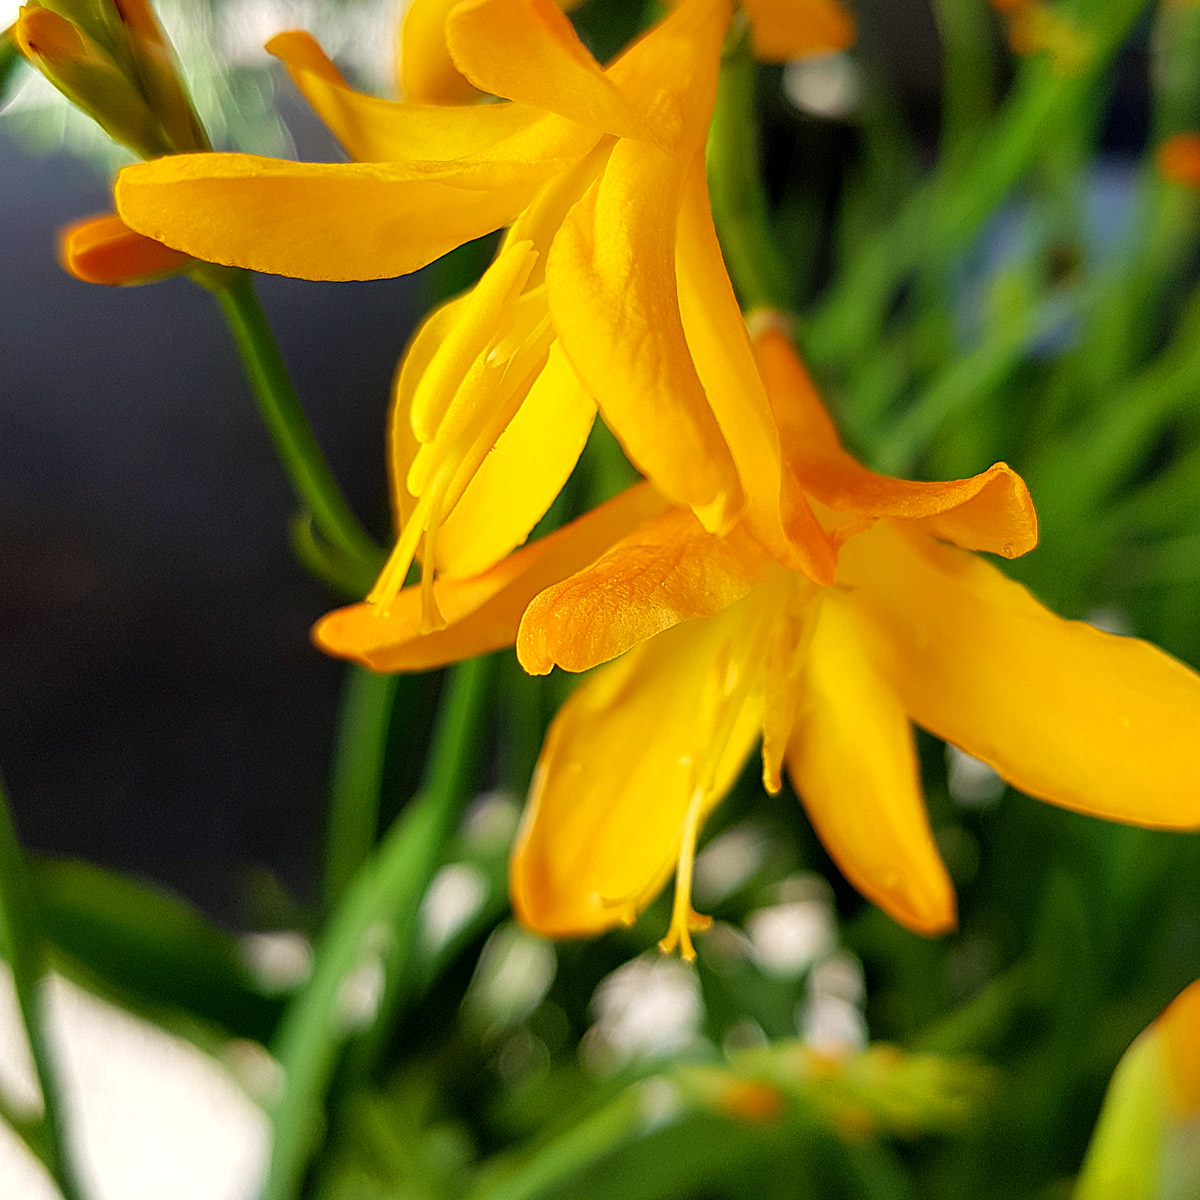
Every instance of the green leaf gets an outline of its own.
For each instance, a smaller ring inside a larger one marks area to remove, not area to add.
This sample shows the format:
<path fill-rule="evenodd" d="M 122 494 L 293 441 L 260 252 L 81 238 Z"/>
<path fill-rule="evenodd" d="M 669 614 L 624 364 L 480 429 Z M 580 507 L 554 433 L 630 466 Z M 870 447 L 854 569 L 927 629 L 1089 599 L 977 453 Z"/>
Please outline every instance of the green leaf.
<path fill-rule="evenodd" d="M 263 994 L 242 962 L 237 939 L 212 925 L 190 905 L 168 893 L 115 872 L 86 863 L 55 861 L 36 864 L 32 878 L 47 938 L 57 949 L 92 975 L 117 998 L 138 1006 L 177 1008 L 221 1026 L 233 1034 L 262 1041 L 270 1040 L 282 1010 L 282 999 Z"/>

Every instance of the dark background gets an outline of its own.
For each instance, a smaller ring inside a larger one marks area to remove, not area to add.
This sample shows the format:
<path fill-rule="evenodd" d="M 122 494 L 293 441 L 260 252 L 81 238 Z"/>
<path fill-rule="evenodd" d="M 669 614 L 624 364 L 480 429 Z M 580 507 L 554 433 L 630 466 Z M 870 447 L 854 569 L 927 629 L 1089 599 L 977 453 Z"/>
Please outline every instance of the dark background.
<path fill-rule="evenodd" d="M 342 666 L 322 657 L 308 642 L 308 626 L 334 601 L 290 559 L 285 525 L 295 506 L 251 399 L 221 317 L 207 294 L 182 279 L 133 290 L 85 286 L 54 263 L 55 230 L 65 222 L 111 206 L 104 180 L 94 168 L 66 157 L 30 158 L 0 129 L 0 221 L 5 232 L 0 320 L 0 757 L 22 836 L 33 849 L 105 862 L 171 884 L 226 921 L 241 919 L 246 865 L 263 863 L 303 896 L 313 871 Z M 318 436 L 352 503 L 381 539 L 388 531 L 382 431 L 391 373 L 419 312 L 419 280 L 333 285 L 263 277 L 259 290 Z"/>

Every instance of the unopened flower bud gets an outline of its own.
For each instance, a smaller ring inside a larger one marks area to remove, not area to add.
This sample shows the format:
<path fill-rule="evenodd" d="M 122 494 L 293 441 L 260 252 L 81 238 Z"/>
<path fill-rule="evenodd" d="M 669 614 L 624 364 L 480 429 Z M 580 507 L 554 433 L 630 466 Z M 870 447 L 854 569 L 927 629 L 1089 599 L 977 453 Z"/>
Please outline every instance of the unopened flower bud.
<path fill-rule="evenodd" d="M 193 261 L 188 256 L 130 230 L 116 214 L 105 214 L 83 219 L 63 229 L 59 236 L 59 258 L 64 269 L 84 282 L 129 286 L 152 282 L 186 270 Z"/>
<path fill-rule="evenodd" d="M 139 91 L 120 69 L 115 60 L 83 29 L 50 9 L 38 6 L 26 6 L 21 9 L 15 28 L 17 42 L 23 54 L 47 79 L 73 103 L 90 116 L 115 139 L 147 159 L 169 152 L 160 123 Z"/>
<path fill-rule="evenodd" d="M 147 0 L 112 0 L 123 30 L 138 80 L 150 106 L 160 121 L 174 152 L 182 153 L 211 149 L 207 137 L 183 86 L 170 44 Z"/>

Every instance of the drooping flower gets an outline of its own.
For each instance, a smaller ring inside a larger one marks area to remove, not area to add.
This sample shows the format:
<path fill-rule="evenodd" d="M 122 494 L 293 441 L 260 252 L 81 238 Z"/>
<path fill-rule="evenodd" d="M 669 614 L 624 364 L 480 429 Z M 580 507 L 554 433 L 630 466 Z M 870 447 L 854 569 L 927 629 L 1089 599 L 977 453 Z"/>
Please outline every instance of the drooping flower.
<path fill-rule="evenodd" d="M 364 605 L 333 614 L 317 628 L 318 643 L 383 670 L 423 665 L 507 643 L 523 605 L 516 645 L 527 671 L 583 670 L 614 659 L 575 690 L 547 734 L 511 872 L 513 903 L 527 925 L 550 935 L 587 934 L 633 919 L 675 873 L 676 903 L 668 941 L 691 953 L 690 932 L 703 923 L 690 909 L 691 864 L 698 829 L 762 738 L 764 783 L 778 790 L 785 765 L 819 835 L 850 881 L 899 921 L 929 935 L 954 924 L 955 899 L 924 813 L 911 727 L 914 722 L 988 763 L 1023 791 L 1071 809 L 1145 826 L 1194 827 L 1199 824 L 1200 677 L 1152 646 L 1058 618 L 972 550 L 1016 557 L 1036 543 L 1035 515 L 1022 481 L 1002 463 L 973 478 L 946 483 L 912 483 L 875 475 L 847 454 L 787 339 L 767 321 L 756 336 L 758 360 L 789 465 L 840 549 L 836 582 L 825 588 L 773 561 L 741 525 L 722 537 L 710 534 L 688 510 L 661 505 L 638 517 L 651 493 L 636 490 L 612 502 L 629 526 L 611 521 L 588 543 L 583 528 L 605 510 L 532 545 L 474 581 L 445 581 L 448 630 L 423 639 L 413 593 L 404 594 L 392 618 L 370 622 Z M 594 560 L 571 575 L 564 547 Z"/>
<path fill-rule="evenodd" d="M 1200 1172 L 1200 984 L 1198 980 L 1185 989 L 1129 1047 L 1114 1072 L 1072 1200 L 1163 1200 L 1194 1195 Z"/>
<path fill-rule="evenodd" d="M 665 497 L 694 511 L 707 529 L 726 532 L 739 518 L 773 558 L 826 583 L 833 578 L 833 548 L 805 501 L 782 472 L 779 444 L 713 230 L 704 171 L 704 142 L 715 95 L 721 44 L 733 12 L 730 0 L 685 0 L 606 68 L 600 68 L 552 0 L 468 0 L 450 10 L 443 23 L 450 56 L 467 81 L 505 102 L 455 106 L 387 102 L 357 94 L 306 34 L 285 34 L 272 43 L 300 88 L 358 162 L 299 165 L 235 154 L 179 157 L 125 170 L 116 188 L 121 214 L 136 230 L 204 259 L 311 278 L 374 278 L 410 272 L 470 238 L 510 226 L 496 261 L 475 289 L 433 313 L 412 343 L 400 373 L 392 431 L 393 496 L 403 531 L 371 598 L 386 611 L 418 555 L 424 563 L 427 625 L 437 626 L 434 575 L 464 578 L 489 567 L 522 542 L 553 500 L 581 450 L 597 407 L 634 462 Z M 831 0 L 758 0 L 749 9 L 772 54 L 844 45 L 853 27 Z"/>

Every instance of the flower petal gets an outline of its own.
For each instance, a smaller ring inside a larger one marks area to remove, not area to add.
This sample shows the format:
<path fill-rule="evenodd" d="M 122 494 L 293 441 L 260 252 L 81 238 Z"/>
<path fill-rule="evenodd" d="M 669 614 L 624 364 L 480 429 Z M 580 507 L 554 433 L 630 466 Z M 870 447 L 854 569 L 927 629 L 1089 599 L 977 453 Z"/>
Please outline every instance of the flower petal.
<path fill-rule="evenodd" d="M 451 58 L 446 43 L 445 26 L 448 13 L 460 0 L 411 0 L 404 9 L 397 35 L 396 78 L 400 93 L 405 100 L 430 105 L 465 104 L 478 97 L 478 92 L 462 75 Z"/>
<path fill-rule="evenodd" d="M 570 21 L 552 0 L 466 0 L 453 9 L 446 22 L 447 43 L 455 64 L 475 86 L 486 92 L 567 117 L 596 130 L 620 136 L 647 138 L 668 146 L 679 130 L 663 129 L 657 110 L 639 112 L 613 83 L 580 40 Z"/>
<path fill-rule="evenodd" d="M 764 577 L 769 563 L 753 541 L 737 527 L 723 540 L 706 533 L 688 509 L 671 508 L 632 532 L 591 566 L 541 593 L 529 606 L 518 633 L 517 650 L 520 663 L 529 674 L 547 674 L 555 664 L 569 671 L 584 671 L 679 623 L 719 613 L 743 597 Z"/>
<path fill-rule="evenodd" d="M 556 341 L 542 371 L 527 394 L 521 406 L 474 477 L 438 533 L 436 557 L 438 570 L 461 579 L 489 568 L 524 540 L 553 503 L 581 454 L 596 415 L 596 404 L 576 376 Z"/>
<path fill-rule="evenodd" d="M 1032 502 L 1023 480 L 1003 462 L 972 478 L 946 482 L 906 481 L 880 475 L 863 466 L 842 448 L 835 428 L 790 340 L 770 323 L 762 323 L 755 336 L 755 350 L 759 366 L 776 417 L 787 460 L 809 494 L 829 508 L 843 515 L 910 520 L 926 532 L 970 550 L 985 550 L 1011 558 L 1026 553 L 1037 544 L 1037 524 Z"/>
<path fill-rule="evenodd" d="M 837 556 L 832 542 L 820 525 L 791 472 L 782 472 L 780 441 L 771 407 L 758 371 L 744 320 L 727 274 L 712 219 L 703 154 L 696 155 L 685 184 L 679 215 L 676 259 L 680 312 L 687 343 L 710 407 L 728 445 L 746 496 L 745 524 L 775 560 L 825 585 L 834 583 Z"/>
<path fill-rule="evenodd" d="M 124 168 L 116 184 L 117 207 L 124 221 L 136 231 L 200 259 L 262 271 L 312 279 L 337 280 L 389 278 L 414 271 L 463 243 L 510 223 L 535 195 L 543 182 L 570 164 L 557 158 L 483 164 L 301 164 L 243 154 L 176 155 Z"/>
<path fill-rule="evenodd" d="M 736 469 L 693 366 L 679 313 L 675 274 L 676 221 L 687 162 L 647 144 L 625 139 L 615 145 L 601 179 L 569 213 L 551 248 L 546 270 L 549 303 L 556 329 L 570 361 L 599 404 L 600 411 L 632 460 L 659 490 L 681 506 L 691 506 L 709 530 L 726 531 L 741 509 L 742 495 Z"/>
<path fill-rule="evenodd" d="M 955 894 L 934 843 L 922 797 L 911 729 L 905 711 L 869 654 L 862 626 L 851 600 L 831 590 L 816 601 L 821 607 L 807 655 L 802 706 L 787 752 L 787 770 L 821 840 L 844 874 L 860 891 L 905 926 L 927 935 L 944 932 L 955 924 Z"/>
<path fill-rule="evenodd" d="M 899 527 L 881 523 L 843 547 L 841 578 L 852 587 L 878 634 L 880 660 L 888 662 L 888 675 L 908 713 L 919 724 L 992 766 L 1010 783 L 1033 796 L 1085 813 L 1150 827 L 1196 828 L 1200 821 L 1200 676 L 1153 646 L 1057 617 L 986 561 Z"/>
<path fill-rule="evenodd" d="M 327 614 L 313 628 L 313 639 L 320 648 L 333 656 L 352 659 L 380 672 L 424 670 L 500 648 L 513 643 L 523 611 L 537 593 L 587 565 L 628 532 L 663 508 L 663 502 L 646 484 L 638 484 L 570 524 L 520 550 L 485 573 L 469 579 L 438 578 L 433 586 L 438 608 L 448 627 L 422 635 L 422 602 L 420 586 L 408 587 L 397 596 L 386 612 L 378 605 L 361 602 Z"/>
<path fill-rule="evenodd" d="M 524 105 L 502 104 L 449 105 L 442 103 L 397 102 L 363 94 L 351 88 L 312 36 L 303 31 L 289 31 L 272 38 L 265 47 L 284 62 L 295 85 L 353 158 L 362 161 L 449 161 L 478 154 L 525 131 L 546 114 Z"/>
<path fill-rule="evenodd" d="M 105 214 L 75 222 L 61 231 L 59 237 L 59 256 L 62 266 L 68 273 L 85 282 L 115 285 L 129 285 L 146 283 L 187 269 L 191 261 L 189 257 L 132 231 L 114 214 Z"/>
<path fill-rule="evenodd" d="M 837 0 L 741 0 L 742 6 L 750 20 L 753 50 L 757 59 L 768 62 L 785 62 L 803 56 L 833 53 L 848 48 L 855 40 L 855 24 L 853 19 Z"/>
<path fill-rule="evenodd" d="M 754 691 L 732 712 L 726 707 L 728 679 L 754 669 L 754 663 L 739 658 L 735 647 L 747 619 L 740 605 L 715 618 L 686 623 L 646 642 L 586 680 L 571 696 L 550 727 L 536 770 L 529 803 L 511 862 L 510 887 L 516 915 L 530 928 L 551 936 L 590 934 L 631 920 L 665 883 L 675 866 L 686 815 L 696 790 L 697 771 L 708 765 L 712 776 L 706 804 L 714 804 L 729 787 L 756 741 L 761 717 L 761 697 Z"/>

